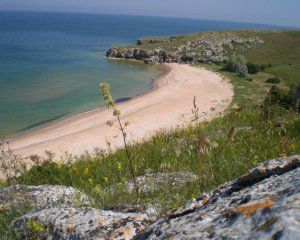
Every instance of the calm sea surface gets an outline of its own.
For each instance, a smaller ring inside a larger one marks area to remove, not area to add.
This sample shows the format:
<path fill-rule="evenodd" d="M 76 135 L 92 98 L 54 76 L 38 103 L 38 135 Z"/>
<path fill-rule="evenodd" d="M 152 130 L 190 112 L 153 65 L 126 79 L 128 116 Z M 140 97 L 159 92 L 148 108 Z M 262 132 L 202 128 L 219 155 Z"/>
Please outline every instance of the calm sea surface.
<path fill-rule="evenodd" d="M 10 136 L 68 115 L 88 110 L 104 105 L 98 86 L 101 81 L 110 83 L 114 98 L 128 98 L 147 91 L 151 86 L 151 79 L 159 76 L 164 72 L 153 67 L 137 63 L 125 63 L 121 61 L 108 60 L 104 56 L 107 49 L 114 45 L 134 44 L 137 38 L 145 36 L 163 36 L 183 34 L 201 31 L 214 30 L 254 28 L 277 29 L 281 27 L 251 24 L 212 21 L 149 17 L 62 13 L 40 13 L 0 12 L 0 136 Z"/>

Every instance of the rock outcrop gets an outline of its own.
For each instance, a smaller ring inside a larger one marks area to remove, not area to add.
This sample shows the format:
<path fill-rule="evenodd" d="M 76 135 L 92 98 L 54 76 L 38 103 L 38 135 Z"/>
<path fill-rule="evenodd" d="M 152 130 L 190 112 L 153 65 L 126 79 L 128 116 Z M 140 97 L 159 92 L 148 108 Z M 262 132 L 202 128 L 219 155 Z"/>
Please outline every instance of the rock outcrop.
<path fill-rule="evenodd" d="M 231 182 L 227 183 L 208 193 L 202 193 L 199 197 L 182 208 L 176 209 L 169 215 L 152 222 L 147 214 L 139 213 L 105 211 L 87 207 L 75 208 L 52 208 L 28 214 L 16 220 L 11 225 L 19 240 L 26 234 L 36 234 L 36 239 L 156 239 L 300 239 L 300 154 L 295 156 L 276 159 L 258 165 L 247 174 Z"/>
<path fill-rule="evenodd" d="M 88 196 L 75 189 L 71 187 L 60 186 L 46 185 L 33 186 L 21 185 L 16 185 L 8 187 L 0 187 L 0 206 L 5 209 L 11 209 L 15 210 L 26 207 L 33 210 L 37 210 L 54 207 L 67 207 L 83 205 L 92 205 L 92 200 Z"/>
<path fill-rule="evenodd" d="M 250 173 L 222 186 L 211 192 L 201 194 L 197 200 L 180 209 L 175 210 L 172 215 L 159 220 L 140 236 L 139 239 L 300 239 L 300 155 L 280 159 L 276 159 L 260 165 L 250 171 Z"/>
<path fill-rule="evenodd" d="M 188 63 L 195 62 L 202 62 L 206 63 L 215 62 L 221 62 L 227 59 L 230 54 L 235 51 L 240 51 L 242 52 L 246 50 L 257 46 L 264 43 L 264 41 L 256 36 L 245 38 L 232 33 L 216 32 L 209 33 L 205 33 L 198 36 L 192 37 L 190 39 L 183 42 L 179 41 L 177 45 L 167 44 L 177 40 L 177 37 L 165 38 L 146 38 L 137 40 L 138 45 L 137 47 L 129 48 L 112 48 L 107 51 L 106 56 L 109 57 L 129 59 L 141 60 L 148 64 L 178 62 L 184 62 Z M 144 44 L 148 47 L 143 48 Z"/>
<path fill-rule="evenodd" d="M 109 211 L 104 211 L 92 208 L 83 207 L 85 208 L 55 208 L 29 214 L 24 216 L 13 222 L 13 229 L 18 239 L 25 239 L 25 235 L 29 239 L 87 239 L 91 240 L 102 239 L 133 239 L 133 237 L 139 234 L 147 228 L 150 222 L 146 214 L 132 213 L 120 213 Z"/>
<path fill-rule="evenodd" d="M 183 186 L 188 182 L 192 182 L 196 180 L 197 180 L 197 176 L 194 174 L 186 172 L 176 172 L 172 173 L 159 173 L 147 174 L 143 176 L 136 177 L 136 181 L 139 187 L 139 191 L 147 193 L 157 191 L 170 185 L 178 187 L 182 187 Z M 131 192 L 134 191 L 134 185 L 133 181 L 129 181 L 125 183 L 126 187 L 130 193 Z"/>

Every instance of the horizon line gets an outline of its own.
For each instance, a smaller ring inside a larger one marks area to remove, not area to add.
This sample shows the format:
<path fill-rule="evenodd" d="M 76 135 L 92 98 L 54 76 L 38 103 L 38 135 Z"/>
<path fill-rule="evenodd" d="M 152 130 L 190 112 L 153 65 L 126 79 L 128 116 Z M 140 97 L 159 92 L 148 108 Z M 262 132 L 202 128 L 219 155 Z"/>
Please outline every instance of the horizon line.
<path fill-rule="evenodd" d="M 129 14 L 127 13 L 113 13 L 93 12 L 88 12 L 68 11 L 64 11 L 44 10 L 12 10 L 6 9 L 8 10 L 0 10 L 0 14 L 2 12 L 10 12 L 31 13 L 54 13 L 79 14 L 83 14 L 104 15 L 109 15 L 122 16 L 143 17 L 164 18 L 193 20 L 208 21 L 234 23 L 251 24 L 255 24 L 264 26 L 281 27 L 293 29 L 298 30 L 300 29 L 300 26 L 283 25 L 271 23 L 251 22 L 230 20 L 214 19 L 208 19 L 191 17 L 171 16 L 148 15 Z"/>

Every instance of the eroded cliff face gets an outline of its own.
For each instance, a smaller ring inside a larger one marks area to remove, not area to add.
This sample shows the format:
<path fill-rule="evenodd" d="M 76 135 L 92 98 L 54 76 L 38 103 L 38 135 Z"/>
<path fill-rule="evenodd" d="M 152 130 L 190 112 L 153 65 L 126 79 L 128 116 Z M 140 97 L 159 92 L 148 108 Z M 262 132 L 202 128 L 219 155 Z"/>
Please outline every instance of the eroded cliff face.
<path fill-rule="evenodd" d="M 300 239 L 300 155 L 293 156 L 271 160 L 257 166 L 247 174 L 231 182 L 227 183 L 208 193 L 201 193 L 198 198 L 179 209 L 174 209 L 173 213 L 165 217 L 157 219 L 150 217 L 148 213 L 128 212 L 118 212 L 101 210 L 90 207 L 82 207 L 58 205 L 58 207 L 53 207 L 55 193 L 52 193 L 51 207 L 46 209 L 36 211 L 23 216 L 11 223 L 12 228 L 18 239 L 24 239 L 25 235 L 29 239 L 222 239 Z M 32 223 L 40 227 L 40 232 L 32 238 L 34 232 L 28 230 Z M 80 195 L 79 201 L 90 202 L 84 195 Z M 41 194 L 48 191 L 41 191 L 39 186 L 39 190 Z M 30 191 L 36 190 L 29 187 Z M 45 189 L 51 189 L 47 185 Z"/>
<path fill-rule="evenodd" d="M 240 37 L 232 33 L 218 32 L 208 33 L 183 41 L 179 37 L 161 38 L 146 38 L 137 40 L 137 47 L 121 48 L 112 48 L 107 51 L 106 56 L 109 57 L 140 60 L 150 64 L 161 63 L 182 62 L 189 63 L 193 62 L 212 63 L 221 62 L 227 59 L 230 54 L 234 52 L 242 52 L 248 49 L 251 49 L 265 42 L 254 34 L 253 37 Z"/>

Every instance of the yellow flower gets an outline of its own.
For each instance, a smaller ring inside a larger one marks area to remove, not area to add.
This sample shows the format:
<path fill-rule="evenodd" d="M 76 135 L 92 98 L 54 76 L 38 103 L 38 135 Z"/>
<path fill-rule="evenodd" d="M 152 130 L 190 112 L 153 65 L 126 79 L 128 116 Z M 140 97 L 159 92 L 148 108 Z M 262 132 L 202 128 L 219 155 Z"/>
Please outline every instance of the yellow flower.
<path fill-rule="evenodd" d="M 88 175 L 89 171 L 89 169 L 87 168 L 85 168 L 83 173 L 84 175 Z"/>
<path fill-rule="evenodd" d="M 27 227 L 31 230 L 35 232 L 43 232 L 45 229 L 43 225 L 38 222 L 33 220 L 34 221 L 30 221 L 26 223 Z"/>
<path fill-rule="evenodd" d="M 117 162 L 117 168 L 120 172 L 122 169 L 122 164 L 119 162 Z"/>
<path fill-rule="evenodd" d="M 192 199 L 196 199 L 198 197 L 198 193 L 193 193 L 192 195 Z"/>
<path fill-rule="evenodd" d="M 253 160 L 253 163 L 254 165 L 258 164 L 258 156 L 255 156 Z"/>
<path fill-rule="evenodd" d="M 108 177 L 103 177 L 103 180 L 105 184 L 108 184 L 109 181 Z"/>
<path fill-rule="evenodd" d="M 134 171 L 137 172 L 138 171 L 138 167 L 136 163 L 134 166 Z"/>
<path fill-rule="evenodd" d="M 97 193 L 101 193 L 102 189 L 100 184 L 97 184 L 95 187 L 95 192 Z"/>
<path fill-rule="evenodd" d="M 94 179 L 90 178 L 88 180 L 91 186 L 92 184 L 93 186 L 93 180 Z"/>
<path fill-rule="evenodd" d="M 286 157 L 286 153 L 283 152 L 279 154 L 280 156 L 280 157 L 284 158 L 282 157 Z"/>
<path fill-rule="evenodd" d="M 296 148 L 295 144 L 291 144 L 290 146 L 290 150 L 293 154 L 294 153 Z"/>

